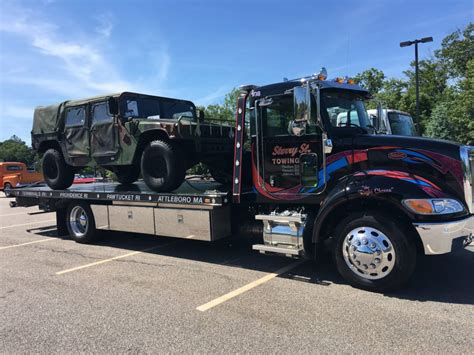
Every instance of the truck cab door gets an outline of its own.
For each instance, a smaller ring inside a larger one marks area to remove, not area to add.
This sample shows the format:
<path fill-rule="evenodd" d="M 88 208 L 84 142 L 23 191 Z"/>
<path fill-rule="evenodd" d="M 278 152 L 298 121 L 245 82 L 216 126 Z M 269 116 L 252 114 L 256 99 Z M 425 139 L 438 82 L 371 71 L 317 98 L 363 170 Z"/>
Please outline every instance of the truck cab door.
<path fill-rule="evenodd" d="M 90 138 L 91 146 L 91 157 L 95 160 L 102 164 L 105 164 L 114 161 L 119 149 L 119 143 L 117 131 L 117 126 L 115 122 L 115 117 L 110 112 L 108 108 L 108 104 L 105 100 L 91 105 L 91 112 Z"/>
<path fill-rule="evenodd" d="M 89 130 L 87 126 L 87 116 L 86 105 L 81 105 L 67 108 L 65 114 L 65 124 L 64 133 L 65 149 L 69 159 L 71 160 L 74 166 L 84 166 L 89 162 L 90 158 L 89 146 L 90 136 Z"/>
<path fill-rule="evenodd" d="M 321 191 L 325 179 L 320 177 L 320 173 L 323 169 L 322 132 L 316 125 L 315 117 L 310 120 L 302 120 L 295 114 L 300 109 L 295 109 L 294 94 L 283 94 L 256 101 L 257 116 L 255 145 L 257 158 L 256 162 L 258 174 L 257 179 L 258 189 L 277 198 L 284 199 L 298 198 L 299 195 L 316 194 Z"/>

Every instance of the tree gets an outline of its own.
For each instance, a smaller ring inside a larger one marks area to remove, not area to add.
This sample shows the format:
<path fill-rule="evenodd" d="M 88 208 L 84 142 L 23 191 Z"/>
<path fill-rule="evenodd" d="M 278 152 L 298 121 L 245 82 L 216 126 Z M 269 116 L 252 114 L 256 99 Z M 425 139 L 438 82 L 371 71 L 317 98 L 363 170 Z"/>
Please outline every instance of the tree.
<path fill-rule="evenodd" d="M 15 135 L 13 135 L 10 139 L 0 142 L 0 161 L 9 162 L 7 161 L 22 162 L 28 165 L 32 165 L 35 160 L 35 155 L 31 148 L 28 147 L 25 142 Z"/>
<path fill-rule="evenodd" d="M 450 108 L 448 104 L 444 102 L 441 102 L 434 108 L 430 120 L 427 124 L 426 131 L 426 136 L 437 138 L 449 140 L 454 136 L 454 130 L 452 125 L 449 121 Z"/>
<path fill-rule="evenodd" d="M 444 38 L 441 44 L 442 48 L 436 51 L 435 54 L 445 68 L 451 78 L 467 77 L 467 64 L 474 56 L 474 23 L 470 22 L 463 31 L 459 29 Z"/>
<path fill-rule="evenodd" d="M 428 59 L 419 61 L 420 101 L 420 114 L 419 121 L 421 132 L 424 132 L 424 129 L 430 119 L 431 114 L 433 109 L 437 103 L 444 100 L 444 92 L 448 85 L 448 77 L 445 67 L 435 58 Z M 414 60 L 411 64 L 411 69 L 404 71 L 404 73 L 408 79 L 406 94 L 402 95 L 399 108 L 410 113 L 414 118 L 416 114 L 416 89 L 415 66 Z"/>
<path fill-rule="evenodd" d="M 358 74 L 354 77 L 355 81 L 365 88 L 373 95 L 378 93 L 382 88 L 386 77 L 383 71 L 373 68 L 364 71 Z"/>
<path fill-rule="evenodd" d="M 205 117 L 209 119 L 229 121 L 235 121 L 235 110 L 236 106 L 237 98 L 240 92 L 239 88 L 235 88 L 225 95 L 224 99 L 223 104 L 213 104 L 206 107 L 197 107 L 205 112 Z"/>
<path fill-rule="evenodd" d="M 395 108 L 399 107 L 403 96 L 406 94 L 407 86 L 407 82 L 400 79 L 391 78 L 384 81 L 383 86 L 383 90 L 376 94 L 376 98 L 382 102 L 386 108 Z"/>

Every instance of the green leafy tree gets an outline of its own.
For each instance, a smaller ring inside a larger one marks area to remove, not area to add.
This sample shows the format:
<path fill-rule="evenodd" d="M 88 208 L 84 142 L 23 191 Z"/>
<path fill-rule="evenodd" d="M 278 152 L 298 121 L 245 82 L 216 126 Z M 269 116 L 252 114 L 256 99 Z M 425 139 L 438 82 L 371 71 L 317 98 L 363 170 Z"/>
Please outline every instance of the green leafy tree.
<path fill-rule="evenodd" d="M 450 111 L 450 105 L 445 102 L 441 102 L 433 109 L 430 121 L 427 124 L 426 131 L 426 135 L 430 137 L 438 138 L 442 139 L 451 140 L 454 135 L 454 128 L 451 123 L 449 119 Z"/>
<path fill-rule="evenodd" d="M 368 90 L 372 95 L 377 94 L 383 87 L 385 78 L 385 74 L 380 70 L 375 68 L 371 68 L 366 70 L 361 73 L 357 74 L 354 78 L 357 83 Z"/>
<path fill-rule="evenodd" d="M 467 76 L 468 69 L 467 65 L 470 60 L 474 58 L 474 23 L 470 22 L 464 30 L 459 29 L 444 38 L 441 44 L 441 49 L 435 51 L 435 54 L 445 68 L 451 78 L 462 78 Z"/>
<path fill-rule="evenodd" d="M 225 96 L 222 104 L 213 104 L 206 107 L 201 106 L 197 108 L 204 110 L 205 118 L 213 120 L 218 120 L 229 121 L 233 122 L 235 119 L 234 115 L 235 115 L 236 106 L 237 98 L 240 92 L 239 88 L 235 88 L 225 95 Z"/>
<path fill-rule="evenodd" d="M 22 162 L 30 166 L 35 162 L 35 155 L 31 148 L 28 147 L 25 142 L 15 135 L 13 135 L 10 139 L 0 142 L 0 161 L 9 162 L 7 161 Z"/>
<path fill-rule="evenodd" d="M 434 58 L 419 61 L 420 103 L 420 113 L 419 122 L 422 133 L 430 119 L 432 111 L 436 104 L 444 99 L 444 92 L 448 85 L 448 77 L 444 66 Z M 406 93 L 402 95 L 400 100 L 399 109 L 409 112 L 414 118 L 416 115 L 416 90 L 415 67 L 415 62 L 411 62 L 411 69 L 405 71 L 404 73 L 408 79 Z"/>

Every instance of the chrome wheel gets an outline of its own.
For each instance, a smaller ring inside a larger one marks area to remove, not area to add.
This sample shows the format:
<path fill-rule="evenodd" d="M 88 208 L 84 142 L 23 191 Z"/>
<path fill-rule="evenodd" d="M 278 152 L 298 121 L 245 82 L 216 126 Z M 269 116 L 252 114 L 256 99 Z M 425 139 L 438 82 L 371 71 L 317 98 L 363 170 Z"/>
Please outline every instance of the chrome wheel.
<path fill-rule="evenodd" d="M 69 218 L 69 222 L 70 228 L 76 237 L 82 237 L 86 235 L 89 225 L 89 220 L 86 212 L 83 207 L 79 206 L 74 206 L 71 211 Z"/>
<path fill-rule="evenodd" d="M 362 226 L 352 230 L 346 236 L 343 242 L 342 247 L 343 257 L 346 263 L 353 272 L 364 278 L 372 280 L 380 279 L 386 277 L 391 271 L 395 264 L 396 255 L 391 241 L 384 233 L 374 228 Z"/>

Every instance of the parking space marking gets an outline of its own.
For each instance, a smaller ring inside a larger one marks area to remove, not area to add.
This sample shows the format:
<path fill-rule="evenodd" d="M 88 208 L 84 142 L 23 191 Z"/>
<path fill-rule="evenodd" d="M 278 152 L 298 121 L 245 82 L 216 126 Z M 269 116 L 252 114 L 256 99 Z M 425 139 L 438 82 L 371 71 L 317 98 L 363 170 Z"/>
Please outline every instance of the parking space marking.
<path fill-rule="evenodd" d="M 300 260 L 296 262 L 279 269 L 273 273 L 271 273 L 246 285 L 217 298 L 211 301 L 196 308 L 199 311 L 203 312 L 208 310 L 227 301 L 252 289 L 260 285 L 269 281 L 274 278 L 291 270 L 303 264 L 307 260 Z"/>
<path fill-rule="evenodd" d="M 10 228 L 23 226 L 37 224 L 45 223 L 56 222 L 56 220 L 54 219 L 52 220 L 40 221 L 36 222 L 32 222 L 23 224 L 19 224 L 7 226 L 0 227 L 0 229 L 5 229 Z"/>
<path fill-rule="evenodd" d="M 0 217 L 14 216 L 17 215 L 27 215 L 27 212 L 23 212 L 21 213 L 14 213 L 2 215 L 0 215 Z"/>
<path fill-rule="evenodd" d="M 35 241 L 29 242 L 13 245 L 8 246 L 0 247 L 0 251 L 1 250 L 18 247 L 32 244 L 45 242 L 53 240 L 56 240 L 56 238 L 46 238 L 48 239 L 43 239 Z"/>
<path fill-rule="evenodd" d="M 172 242 L 164 244 L 145 249 L 137 251 L 132 252 L 125 254 L 110 258 L 87 264 L 80 266 L 68 269 L 62 271 L 56 272 L 56 275 L 60 275 L 71 272 L 80 270 L 86 268 L 99 265 L 113 261 L 131 256 L 149 251 L 162 247 L 168 246 L 174 244 L 178 243 L 176 242 Z"/>

